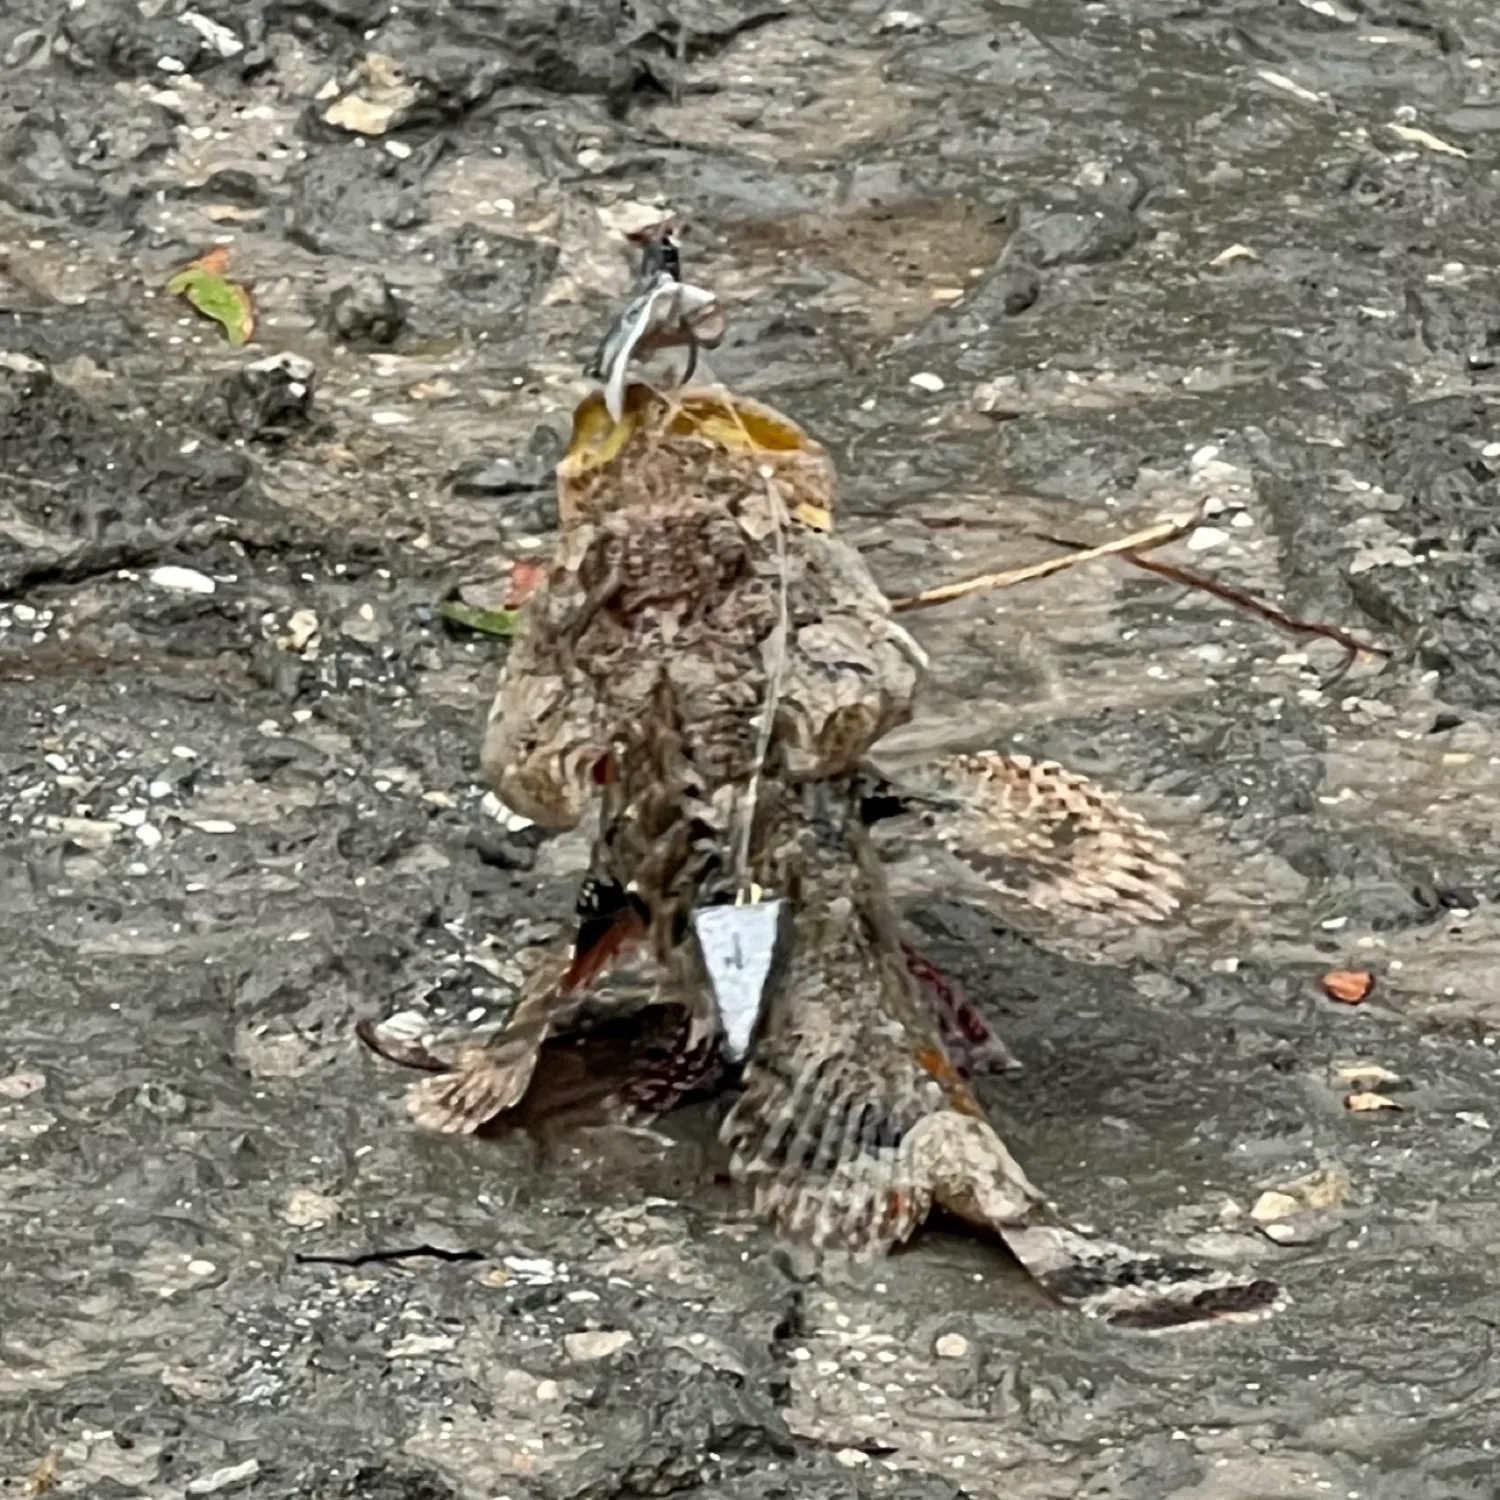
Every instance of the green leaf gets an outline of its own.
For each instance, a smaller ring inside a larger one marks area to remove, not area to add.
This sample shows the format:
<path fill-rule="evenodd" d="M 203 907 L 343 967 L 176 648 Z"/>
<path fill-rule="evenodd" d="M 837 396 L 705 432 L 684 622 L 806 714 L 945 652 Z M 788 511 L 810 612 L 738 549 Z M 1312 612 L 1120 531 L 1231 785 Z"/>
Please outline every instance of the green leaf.
<path fill-rule="evenodd" d="M 173 295 L 184 296 L 193 307 L 222 326 L 231 344 L 237 347 L 246 343 L 254 332 L 255 316 L 249 292 L 242 286 L 229 280 L 210 267 L 196 263 L 179 271 L 167 284 L 167 291 Z"/>
<path fill-rule="evenodd" d="M 444 601 L 438 604 L 438 611 L 445 620 L 480 634 L 507 639 L 513 636 L 520 620 L 520 612 L 515 610 L 487 610 L 475 608 L 456 601 Z"/>

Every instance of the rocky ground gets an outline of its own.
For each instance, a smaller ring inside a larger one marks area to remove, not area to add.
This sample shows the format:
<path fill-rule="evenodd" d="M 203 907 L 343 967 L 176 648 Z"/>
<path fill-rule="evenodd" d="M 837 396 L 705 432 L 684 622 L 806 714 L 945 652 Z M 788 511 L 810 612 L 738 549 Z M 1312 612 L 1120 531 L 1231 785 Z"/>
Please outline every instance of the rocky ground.
<path fill-rule="evenodd" d="M 1014 1500 L 1488 1500 L 1495 1495 L 1500 981 L 1500 300 L 1500 16 L 1482 0 L 936 0 L 920 6 L 673 0 L 8 0 L 0 17 L 0 956 L 0 1494 L 588 1500 L 667 1495 Z M 400 1082 L 354 1045 L 351 1021 L 412 1006 L 487 1014 L 512 992 L 516 948 L 560 928 L 574 852 L 498 821 L 476 781 L 479 728 L 504 645 L 445 626 L 440 601 L 494 602 L 555 521 L 548 481 L 591 343 L 631 273 L 618 234 L 671 208 L 691 219 L 690 265 L 731 311 L 717 373 L 787 407 L 831 445 L 845 479 L 841 520 L 892 591 L 1045 554 L 1038 532 L 1097 539 L 1212 496 L 1215 521 L 1172 557 L 1394 648 L 1333 682 L 1340 650 L 1113 563 L 915 617 L 938 680 L 906 747 L 994 745 L 1054 756 L 1127 790 L 1188 854 L 1196 898 L 1179 922 L 1099 948 L 1066 933 L 1008 932 L 911 881 L 913 923 L 1000 1023 L 1026 1071 L 986 1087 L 1014 1151 L 1068 1213 L 1128 1238 L 1252 1261 L 1285 1283 L 1287 1303 L 1270 1322 L 1166 1340 L 1120 1334 L 1042 1304 L 989 1247 L 938 1234 L 863 1279 L 809 1279 L 713 1181 L 709 1120 L 677 1121 L 670 1146 L 632 1135 L 481 1145 L 417 1137 L 400 1112 Z M 174 269 L 218 243 L 255 297 L 260 325 L 242 350 L 163 289 Z M 1401 1111 L 1347 1111 L 1351 1061 L 1378 1064 Z M 1362 1008 L 1325 1000 L 1317 977 L 1335 967 L 1376 974 Z"/>

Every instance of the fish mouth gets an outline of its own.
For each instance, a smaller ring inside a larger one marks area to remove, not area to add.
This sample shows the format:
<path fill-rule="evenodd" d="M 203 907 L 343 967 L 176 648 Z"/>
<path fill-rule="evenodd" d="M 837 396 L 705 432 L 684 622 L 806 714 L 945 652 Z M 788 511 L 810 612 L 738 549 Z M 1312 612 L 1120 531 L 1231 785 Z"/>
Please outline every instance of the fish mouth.
<path fill-rule="evenodd" d="M 681 279 L 680 254 L 669 223 L 654 231 L 631 237 L 643 247 L 640 273 L 634 295 L 599 345 L 584 374 L 603 383 L 606 407 L 614 421 L 621 420 L 633 365 L 665 350 L 686 349 L 688 358 L 677 383 L 686 385 L 696 370 L 700 350 L 716 348 L 726 332 L 724 316 L 714 292 Z"/>

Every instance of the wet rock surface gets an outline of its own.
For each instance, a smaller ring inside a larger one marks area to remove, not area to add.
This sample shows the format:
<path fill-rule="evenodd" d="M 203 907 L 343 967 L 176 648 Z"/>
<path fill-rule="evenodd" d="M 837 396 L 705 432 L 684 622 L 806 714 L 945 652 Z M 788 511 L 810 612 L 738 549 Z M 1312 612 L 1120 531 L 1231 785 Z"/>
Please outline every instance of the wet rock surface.
<path fill-rule="evenodd" d="M 1500 19 L 1468 0 L 796 7 L 309 0 L 11 0 L 0 17 L 0 801 L 4 830 L 0 1082 L 0 1480 L 14 1493 L 51 1461 L 59 1494 L 427 1497 L 864 1496 L 1245 1500 L 1318 1494 L 1441 1500 L 1492 1495 L 1500 979 L 1499 292 L 1493 234 L 1500 207 Z M 601 319 L 630 274 L 617 234 L 671 207 L 693 222 L 686 253 L 732 315 L 717 372 L 786 406 L 834 448 L 844 476 L 843 519 L 892 591 L 1042 554 L 1041 534 L 1098 537 L 1213 495 L 1221 507 L 1192 566 L 1395 648 L 1330 682 L 1341 653 L 1118 565 L 917 616 L 938 680 L 904 747 L 996 745 L 1054 757 L 1130 790 L 1188 854 L 1198 899 L 1166 929 L 1105 943 L 1004 930 L 911 879 L 913 925 L 996 1019 L 1026 1070 L 986 1085 L 1002 1133 L 1066 1212 L 1122 1235 L 1254 1262 L 1284 1281 L 1290 1302 L 1271 1322 L 1169 1342 L 1118 1334 L 1043 1306 L 991 1248 L 938 1233 L 867 1275 L 811 1278 L 714 1183 L 711 1118 L 541 1142 L 447 1143 L 408 1130 L 395 1081 L 355 1048 L 352 1020 L 370 1012 L 498 1013 L 518 982 L 516 950 L 560 929 L 577 848 L 499 823 L 476 781 L 479 729 L 503 646 L 447 629 L 436 602 L 504 593 L 511 568 L 547 545 L 546 471 Z M 163 289 L 172 271 L 217 242 L 255 296 L 260 324 L 242 351 Z M 1263 1234 L 1251 1206 L 1318 1171 L 1347 1178 L 1347 1195 Z M 1349 1113 L 1334 1078 L 1361 1057 L 1393 1074 L 1401 1111 Z M 1369 1003 L 1339 1007 L 1316 984 L 1334 967 L 1377 973 Z"/>

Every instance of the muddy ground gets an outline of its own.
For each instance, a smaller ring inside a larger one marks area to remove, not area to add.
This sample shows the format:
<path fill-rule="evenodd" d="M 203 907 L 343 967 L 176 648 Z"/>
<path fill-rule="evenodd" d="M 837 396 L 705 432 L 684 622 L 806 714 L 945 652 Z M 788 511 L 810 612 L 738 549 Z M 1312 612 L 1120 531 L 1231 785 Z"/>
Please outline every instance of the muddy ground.
<path fill-rule="evenodd" d="M 925 5 L 414 0 L 7 0 L 0 18 L 0 910 L 0 1493 L 279 1497 L 1003 1497 L 1007 1500 L 1489 1500 L 1500 1492 L 1495 1438 L 1500 994 L 1500 284 L 1500 19 L 1487 0 L 933 0 Z M 788 407 L 833 447 L 845 480 L 842 521 L 891 590 L 1044 554 L 1040 532 L 1097 539 L 1214 496 L 1215 525 L 1173 557 L 1395 649 L 1331 682 L 1342 653 L 1118 564 L 919 616 L 937 681 L 906 747 L 999 745 L 1053 756 L 1122 787 L 1188 854 L 1196 893 L 1180 921 L 1100 946 L 1065 932 L 1010 932 L 913 881 L 912 923 L 990 1011 L 1027 1066 L 986 1093 L 1014 1151 L 1068 1213 L 1140 1243 L 1190 1244 L 1277 1275 L 1287 1303 L 1270 1322 L 1162 1340 L 1119 1333 L 1047 1306 L 988 1247 L 937 1234 L 864 1280 L 810 1280 L 712 1179 L 711 1121 L 677 1121 L 670 1146 L 632 1135 L 490 1146 L 417 1137 L 401 1114 L 401 1081 L 356 1048 L 350 1023 L 367 1012 L 494 1012 L 512 991 L 516 948 L 560 929 L 575 852 L 498 823 L 476 785 L 478 732 L 504 646 L 445 628 L 442 598 L 494 599 L 555 519 L 546 481 L 585 355 L 631 271 L 618 234 L 667 206 L 691 219 L 690 262 L 732 312 L 718 373 Z M 254 291 L 261 323 L 242 351 L 162 289 L 173 269 L 218 242 Z M 1261 1192 L 1314 1174 L 1322 1197 L 1267 1238 L 1247 1217 Z M 1402 1111 L 1347 1112 L 1339 1065 L 1378 1062 Z M 1328 968 L 1371 969 L 1376 994 L 1360 1009 L 1322 998 Z M 310 401 L 253 362 L 288 352 L 313 361 Z"/>

